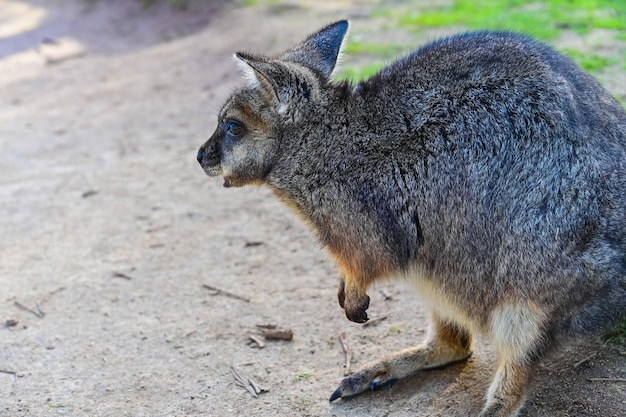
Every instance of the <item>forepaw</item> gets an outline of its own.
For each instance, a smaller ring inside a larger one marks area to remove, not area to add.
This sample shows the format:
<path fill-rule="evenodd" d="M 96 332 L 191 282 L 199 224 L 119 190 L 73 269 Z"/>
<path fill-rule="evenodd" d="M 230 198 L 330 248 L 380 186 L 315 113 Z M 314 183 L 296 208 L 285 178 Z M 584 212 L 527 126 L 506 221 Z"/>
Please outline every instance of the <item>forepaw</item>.
<path fill-rule="evenodd" d="M 370 298 L 367 294 L 359 294 L 353 291 L 346 291 L 346 286 L 345 279 L 341 278 L 338 290 L 338 300 L 340 305 L 344 310 L 347 318 L 351 321 L 358 323 L 364 323 L 368 321 L 368 317 L 366 311 L 369 308 Z"/>
<path fill-rule="evenodd" d="M 364 323 L 368 321 L 368 316 L 366 312 L 369 306 L 370 297 L 365 294 L 362 298 L 355 300 L 347 299 L 345 305 L 344 309 L 347 318 L 351 321 L 358 323 Z"/>
<path fill-rule="evenodd" d="M 392 384 L 398 379 L 391 376 L 388 372 L 384 371 L 374 373 L 370 371 L 365 370 L 356 373 L 344 379 L 328 400 L 331 402 L 340 398 L 347 398 L 355 396 L 369 390 L 375 390 Z"/>

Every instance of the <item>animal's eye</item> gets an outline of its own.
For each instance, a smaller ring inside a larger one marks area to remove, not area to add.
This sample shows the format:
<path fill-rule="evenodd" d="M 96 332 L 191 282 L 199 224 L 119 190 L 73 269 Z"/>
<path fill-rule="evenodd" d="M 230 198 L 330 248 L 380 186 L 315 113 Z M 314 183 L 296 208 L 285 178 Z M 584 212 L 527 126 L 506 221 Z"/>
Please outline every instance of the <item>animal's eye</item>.
<path fill-rule="evenodd" d="M 229 134 L 235 137 L 236 137 L 240 136 L 243 132 L 244 129 L 242 125 L 238 122 L 233 120 L 228 120 L 224 126 L 224 129 L 225 133 Z"/>

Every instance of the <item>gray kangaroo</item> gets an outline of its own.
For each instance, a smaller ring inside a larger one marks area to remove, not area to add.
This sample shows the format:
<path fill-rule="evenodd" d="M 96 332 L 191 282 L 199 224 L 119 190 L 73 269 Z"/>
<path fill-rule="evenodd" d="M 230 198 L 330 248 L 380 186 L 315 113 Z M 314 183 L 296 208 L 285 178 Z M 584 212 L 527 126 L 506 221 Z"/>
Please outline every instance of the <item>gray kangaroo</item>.
<path fill-rule="evenodd" d="M 280 200 L 293 209 L 309 226 L 340 267 L 338 299 L 349 320 L 359 323 L 367 322 L 368 286 L 387 277 L 402 277 L 412 282 L 432 314 L 432 326 L 425 343 L 371 363 L 344 379 L 329 400 L 352 396 L 422 370 L 466 360 L 472 353 L 473 335 L 478 334 L 493 342 L 499 361 L 481 416 L 516 416 L 521 409 L 533 364 L 559 340 L 598 332 L 626 313 L 626 114 L 610 94 L 566 57 L 525 36 L 511 33 L 478 32 L 453 36 L 427 45 L 355 85 L 331 78 L 349 22 L 340 21 L 326 27 L 276 58 L 240 52 L 235 55 L 248 83 L 233 93 L 219 112 L 217 129 L 196 155 L 206 175 L 223 175 L 225 187 L 253 184 L 269 187 Z"/>

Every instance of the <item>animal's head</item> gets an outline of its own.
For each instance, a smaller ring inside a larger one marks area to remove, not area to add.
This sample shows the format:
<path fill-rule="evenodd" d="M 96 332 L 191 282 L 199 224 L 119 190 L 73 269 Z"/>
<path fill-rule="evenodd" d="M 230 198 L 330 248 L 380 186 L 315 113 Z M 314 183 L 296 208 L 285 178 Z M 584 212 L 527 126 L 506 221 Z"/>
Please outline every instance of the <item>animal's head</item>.
<path fill-rule="evenodd" d="M 236 52 L 235 57 L 241 68 L 247 81 L 246 86 L 234 92 L 221 109 L 216 130 L 210 138 L 198 151 L 197 159 L 208 176 L 224 175 L 224 187 L 260 183 L 271 170 L 282 141 L 289 141 L 289 132 L 293 132 L 307 122 L 307 116 L 325 104 L 324 87 L 328 82 L 336 64 L 341 45 L 348 28 L 348 21 L 339 21 L 324 28 L 293 48 L 278 57 L 270 57 Z"/>

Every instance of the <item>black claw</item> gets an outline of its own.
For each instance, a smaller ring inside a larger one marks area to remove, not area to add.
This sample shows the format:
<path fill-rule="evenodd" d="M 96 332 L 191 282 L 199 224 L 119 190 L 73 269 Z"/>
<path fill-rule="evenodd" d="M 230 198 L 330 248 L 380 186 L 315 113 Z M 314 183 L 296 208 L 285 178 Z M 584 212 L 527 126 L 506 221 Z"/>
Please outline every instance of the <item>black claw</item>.
<path fill-rule="evenodd" d="M 363 310 L 367 310 L 369 308 L 370 302 L 370 297 L 367 295 L 366 294 L 363 303 L 363 307 L 362 305 Z"/>
<path fill-rule="evenodd" d="M 342 309 L 345 307 L 345 280 L 341 279 L 340 282 L 338 292 L 338 300 L 339 304 Z"/>
<path fill-rule="evenodd" d="M 329 400 L 329 402 L 332 402 L 337 399 L 341 398 L 343 391 L 342 387 L 338 387 L 331 396 Z"/>

